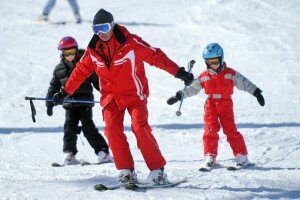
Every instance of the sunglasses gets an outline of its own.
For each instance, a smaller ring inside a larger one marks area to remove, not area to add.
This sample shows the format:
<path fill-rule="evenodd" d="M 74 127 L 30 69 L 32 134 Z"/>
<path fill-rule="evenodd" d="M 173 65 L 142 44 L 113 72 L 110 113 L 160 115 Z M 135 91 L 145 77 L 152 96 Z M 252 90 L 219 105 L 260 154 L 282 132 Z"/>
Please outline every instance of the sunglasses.
<path fill-rule="evenodd" d="M 215 65 L 219 65 L 220 63 L 220 62 L 219 58 L 213 58 L 211 59 L 205 60 L 205 62 L 208 66 Z"/>
<path fill-rule="evenodd" d="M 71 49 L 63 50 L 62 53 L 63 56 L 68 57 L 68 56 L 72 56 L 76 55 L 77 51 L 77 49 L 73 48 Z"/>
<path fill-rule="evenodd" d="M 110 22 L 112 23 L 108 23 L 96 24 L 92 26 L 94 33 L 98 35 L 98 34 L 103 33 L 107 33 L 112 29 L 115 24 L 114 22 Z"/>

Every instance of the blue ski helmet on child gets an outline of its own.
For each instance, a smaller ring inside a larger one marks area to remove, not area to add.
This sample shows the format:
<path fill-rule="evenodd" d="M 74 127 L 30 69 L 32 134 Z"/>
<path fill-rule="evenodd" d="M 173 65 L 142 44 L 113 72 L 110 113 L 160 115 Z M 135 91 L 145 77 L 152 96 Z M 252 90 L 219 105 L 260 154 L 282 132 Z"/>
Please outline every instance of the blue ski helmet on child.
<path fill-rule="evenodd" d="M 217 43 L 211 43 L 207 45 L 204 50 L 202 54 L 203 59 L 208 60 L 206 59 L 219 58 L 220 60 L 220 62 L 222 66 L 224 61 L 224 57 L 223 48 Z"/>

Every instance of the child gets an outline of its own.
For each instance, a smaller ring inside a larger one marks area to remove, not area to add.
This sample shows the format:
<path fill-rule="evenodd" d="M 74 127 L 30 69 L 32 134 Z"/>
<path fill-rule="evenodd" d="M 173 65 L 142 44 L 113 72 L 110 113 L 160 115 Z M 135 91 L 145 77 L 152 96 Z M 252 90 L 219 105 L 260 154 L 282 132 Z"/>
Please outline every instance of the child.
<path fill-rule="evenodd" d="M 112 162 L 113 158 L 109 154 L 109 149 L 105 140 L 101 134 L 100 135 L 92 119 L 92 108 L 95 104 L 71 103 L 63 103 L 63 107 L 66 109 L 65 117 L 63 145 L 63 152 L 65 153 L 64 164 L 67 165 L 79 164 L 79 162 L 75 156 L 77 152 L 76 144 L 77 140 L 77 136 L 82 130 L 90 145 L 91 145 L 98 157 L 98 162 Z M 61 59 L 59 64 L 55 67 L 46 98 L 53 98 L 53 95 L 59 91 L 61 87 L 65 84 L 68 78 L 75 67 L 76 64 L 84 53 L 83 49 L 78 49 L 78 45 L 75 39 L 68 36 L 61 39 L 57 48 L 61 51 Z M 74 94 L 68 98 L 72 99 L 94 100 L 92 84 L 99 92 L 99 78 L 94 74 L 93 74 L 85 80 Z M 53 112 L 53 102 L 47 100 L 46 104 L 48 116 L 52 116 Z M 79 121 L 81 121 L 82 127 L 78 126 Z"/>
<path fill-rule="evenodd" d="M 189 97 L 198 94 L 201 89 L 203 88 L 208 97 L 205 103 L 204 110 L 204 119 L 205 129 L 203 137 L 205 162 L 204 160 L 204 166 L 210 169 L 214 166 L 218 152 L 218 143 L 219 137 L 218 133 L 221 125 L 236 159 L 236 163 L 237 167 L 244 167 L 248 165 L 249 161 L 247 157 L 248 152 L 242 135 L 238 130 L 234 121 L 233 104 L 231 97 L 233 93 L 233 87 L 235 86 L 239 89 L 254 95 L 262 107 L 265 104 L 262 92 L 259 88 L 238 72 L 233 69 L 228 67 L 224 61 L 224 56 L 222 47 L 216 43 L 210 43 L 204 50 L 202 55 L 205 61 L 207 68 L 191 85 L 184 90 L 178 91 L 175 96 L 168 99 L 167 103 L 171 105 L 181 100 L 181 97 Z"/>

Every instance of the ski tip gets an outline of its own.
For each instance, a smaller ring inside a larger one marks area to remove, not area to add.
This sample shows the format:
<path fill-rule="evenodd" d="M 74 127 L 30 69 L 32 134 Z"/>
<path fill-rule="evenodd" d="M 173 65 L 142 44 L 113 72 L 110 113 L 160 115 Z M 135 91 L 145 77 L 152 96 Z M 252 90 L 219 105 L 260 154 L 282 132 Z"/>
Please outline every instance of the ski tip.
<path fill-rule="evenodd" d="M 62 165 L 58 163 L 54 162 L 50 164 L 52 165 L 50 166 L 55 167 L 62 167 Z"/>
<path fill-rule="evenodd" d="M 204 172 L 210 172 L 211 170 L 212 169 L 204 168 L 199 168 L 199 171 Z"/>
<path fill-rule="evenodd" d="M 134 183 L 130 183 L 130 182 L 126 184 L 125 185 L 125 189 L 129 190 L 133 190 L 133 191 L 138 189 L 140 187 L 136 184 Z"/>
<path fill-rule="evenodd" d="M 228 168 L 227 166 L 227 170 L 232 171 L 236 171 L 237 169 L 237 168 L 233 166 L 229 166 Z"/>
<path fill-rule="evenodd" d="M 106 185 L 101 184 L 97 184 L 94 186 L 94 190 L 101 191 L 105 191 L 109 189 L 105 186 Z"/>

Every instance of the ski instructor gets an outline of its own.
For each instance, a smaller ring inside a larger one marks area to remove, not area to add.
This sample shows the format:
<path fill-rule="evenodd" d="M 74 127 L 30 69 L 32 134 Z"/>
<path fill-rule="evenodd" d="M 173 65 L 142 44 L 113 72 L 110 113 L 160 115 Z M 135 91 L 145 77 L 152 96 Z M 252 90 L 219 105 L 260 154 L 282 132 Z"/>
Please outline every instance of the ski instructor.
<path fill-rule="evenodd" d="M 94 72 L 98 75 L 100 83 L 101 102 L 103 118 L 105 125 L 105 134 L 107 138 L 115 160 L 116 169 L 120 170 L 119 178 L 119 182 L 137 181 L 137 176 L 134 169 L 134 162 L 124 130 L 124 116 L 126 109 L 131 117 L 131 128 L 137 140 L 137 144 L 150 171 L 148 180 L 154 183 L 159 184 L 163 183 L 168 180 L 164 168 L 166 162 L 160 151 L 157 143 L 152 133 L 152 130 L 148 122 L 147 98 L 149 95 L 149 88 L 144 66 L 144 61 L 151 65 L 159 68 L 184 81 L 185 85 L 190 85 L 194 79 L 194 75 L 185 71 L 184 67 L 180 67 L 166 56 L 164 52 L 158 48 L 152 47 L 138 36 L 129 32 L 126 28 L 114 22 L 113 14 L 101 8 L 94 17 L 93 22 L 93 28 L 94 34 L 90 42 L 84 55 L 78 63 L 64 86 L 59 92 L 54 95 L 53 100 L 55 105 L 62 104 L 65 97 L 73 94 L 84 80 Z"/>

